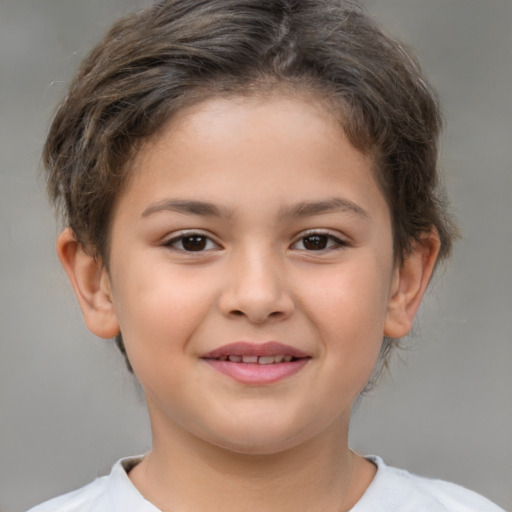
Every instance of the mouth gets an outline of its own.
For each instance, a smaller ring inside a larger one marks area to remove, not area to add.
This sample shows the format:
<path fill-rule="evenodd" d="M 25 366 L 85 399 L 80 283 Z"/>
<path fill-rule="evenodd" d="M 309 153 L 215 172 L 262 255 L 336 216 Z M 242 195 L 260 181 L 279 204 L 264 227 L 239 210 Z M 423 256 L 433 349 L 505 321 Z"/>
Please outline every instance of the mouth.
<path fill-rule="evenodd" d="M 231 354 L 227 356 L 221 356 L 216 360 L 223 361 L 228 361 L 232 363 L 242 363 L 253 364 L 266 365 L 282 363 L 289 363 L 301 359 L 288 354 L 281 354 L 273 356 L 241 355 Z"/>
<path fill-rule="evenodd" d="M 274 342 L 269 342 L 262 344 L 257 344 L 242 342 L 238 342 L 221 347 L 204 355 L 202 359 L 219 372 L 239 382 L 249 385 L 260 385 L 278 382 L 297 373 L 311 360 L 311 356 L 296 348 Z"/>

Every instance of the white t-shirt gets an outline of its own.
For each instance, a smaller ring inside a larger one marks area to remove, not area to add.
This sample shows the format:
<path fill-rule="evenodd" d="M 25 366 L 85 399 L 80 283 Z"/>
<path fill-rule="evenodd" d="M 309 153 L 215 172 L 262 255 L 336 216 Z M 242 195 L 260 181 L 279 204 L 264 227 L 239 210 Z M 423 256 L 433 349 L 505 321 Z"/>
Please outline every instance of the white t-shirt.
<path fill-rule="evenodd" d="M 362 497 L 350 512 L 504 512 L 502 509 L 485 498 L 460 486 L 439 480 L 428 479 L 414 475 L 406 471 L 386 466 L 380 457 L 371 456 L 367 458 L 377 465 L 378 470 L 374 479 Z M 141 459 L 133 457 L 120 460 L 114 466 L 110 475 L 98 478 L 91 483 L 77 490 L 53 499 L 31 509 L 27 512 L 161 512 L 153 505 L 145 500 L 129 479 L 127 472 Z"/>

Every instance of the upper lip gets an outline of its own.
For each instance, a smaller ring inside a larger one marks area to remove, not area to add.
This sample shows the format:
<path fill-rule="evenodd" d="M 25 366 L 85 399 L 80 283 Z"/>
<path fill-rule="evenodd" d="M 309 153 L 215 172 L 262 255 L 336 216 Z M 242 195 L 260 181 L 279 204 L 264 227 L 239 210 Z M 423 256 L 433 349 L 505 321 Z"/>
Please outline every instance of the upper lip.
<path fill-rule="evenodd" d="M 224 345 L 205 354 L 202 357 L 206 359 L 215 359 L 232 355 L 239 356 L 264 356 L 290 355 L 296 358 L 301 358 L 310 357 L 308 354 L 294 347 L 273 341 L 263 343 L 237 342 Z"/>

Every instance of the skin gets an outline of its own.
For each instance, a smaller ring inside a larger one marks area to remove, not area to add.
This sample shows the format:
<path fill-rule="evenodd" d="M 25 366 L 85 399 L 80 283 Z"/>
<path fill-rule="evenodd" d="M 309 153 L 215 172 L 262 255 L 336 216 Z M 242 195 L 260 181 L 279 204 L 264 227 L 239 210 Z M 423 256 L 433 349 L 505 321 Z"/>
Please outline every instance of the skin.
<path fill-rule="evenodd" d="M 440 244 L 434 232 L 425 235 L 399 267 L 394 256 L 390 210 L 374 176 L 372 160 L 355 149 L 326 109 L 309 99 L 277 95 L 266 100 L 251 98 L 212 99 L 182 111 L 155 140 L 143 146 L 133 163 L 129 183 L 116 204 L 111 228 L 109 270 L 78 243 L 69 228 L 59 236 L 58 253 L 78 296 L 89 330 L 108 339 L 121 331 L 132 366 L 145 392 L 153 431 L 153 449 L 129 476 L 144 496 L 163 511 L 348 510 L 359 499 L 375 475 L 375 466 L 348 449 L 348 428 L 352 404 L 369 379 L 378 357 L 383 336 L 402 337 L 408 332 L 432 271 Z M 242 383 L 217 371 L 202 358 L 210 351 L 237 341 L 285 343 L 306 353 L 309 359 L 298 373 L 268 385 Z M 198 236 L 199 250 L 190 251 L 191 235 Z"/>

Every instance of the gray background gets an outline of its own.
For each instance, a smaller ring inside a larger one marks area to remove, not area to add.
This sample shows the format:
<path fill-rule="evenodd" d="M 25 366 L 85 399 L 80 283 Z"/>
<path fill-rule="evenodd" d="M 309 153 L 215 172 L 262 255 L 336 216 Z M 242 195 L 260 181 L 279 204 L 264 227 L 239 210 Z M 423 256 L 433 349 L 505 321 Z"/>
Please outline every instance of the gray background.
<path fill-rule="evenodd" d="M 471 487 L 512 511 L 512 200 L 512 2 L 508 0 L 370 0 L 368 6 L 389 32 L 413 45 L 443 100 L 447 121 L 442 160 L 453 205 L 465 233 L 449 266 L 434 284 L 417 322 L 416 335 L 403 355 L 408 364 L 395 364 L 393 375 L 359 406 L 353 421 L 352 446 L 361 452 L 381 454 L 388 462 L 422 474 L 443 478 Z M 149 428 L 141 396 L 111 343 L 96 340 L 84 327 L 79 309 L 53 252 L 57 228 L 45 199 L 43 180 L 37 176 L 41 148 L 52 111 L 84 53 L 117 16 L 145 3 L 139 0 L 0 0 L 0 311 L 2 328 L 0 344 L 0 512 L 17 512 L 44 499 L 76 487 L 107 471 L 117 458 L 149 449 Z"/>

